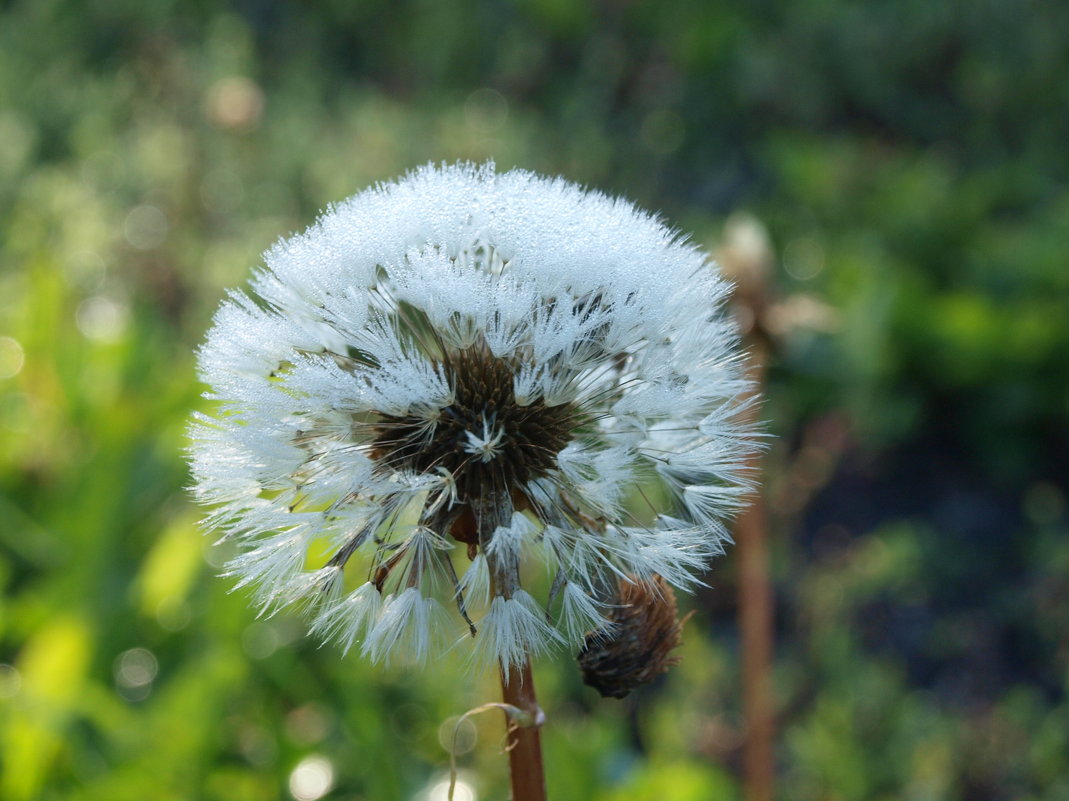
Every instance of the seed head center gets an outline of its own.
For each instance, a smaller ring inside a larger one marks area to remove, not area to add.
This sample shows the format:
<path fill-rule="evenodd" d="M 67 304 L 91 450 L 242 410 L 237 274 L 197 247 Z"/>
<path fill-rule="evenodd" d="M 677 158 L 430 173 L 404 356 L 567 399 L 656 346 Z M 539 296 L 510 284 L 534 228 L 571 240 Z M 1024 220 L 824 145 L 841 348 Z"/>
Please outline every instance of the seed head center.
<path fill-rule="evenodd" d="M 517 401 L 513 383 L 519 364 L 495 357 L 484 344 L 448 353 L 436 365 L 450 386 L 451 403 L 430 413 L 413 413 L 401 416 L 383 415 L 377 424 L 370 455 L 386 468 L 430 472 L 443 468 L 453 476 L 461 503 L 491 492 L 520 490 L 528 481 L 542 476 L 555 466 L 556 456 L 575 435 L 579 417 L 575 404 L 546 405 L 541 399 L 523 406 Z"/>
<path fill-rule="evenodd" d="M 481 434 L 470 431 L 465 432 L 467 442 L 464 447 L 465 451 L 480 459 L 484 463 L 488 462 L 500 453 L 502 440 L 505 435 L 504 429 L 500 427 L 493 427 L 484 414 Z"/>

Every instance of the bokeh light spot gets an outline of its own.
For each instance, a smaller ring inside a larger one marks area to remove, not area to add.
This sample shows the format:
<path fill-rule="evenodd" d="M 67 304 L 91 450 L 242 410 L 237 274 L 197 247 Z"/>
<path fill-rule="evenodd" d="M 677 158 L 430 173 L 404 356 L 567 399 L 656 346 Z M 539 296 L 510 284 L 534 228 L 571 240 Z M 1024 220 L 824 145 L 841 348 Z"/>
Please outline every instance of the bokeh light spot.
<path fill-rule="evenodd" d="M 292 795 L 297 801 L 315 801 L 322 797 L 332 789 L 334 782 L 334 769 L 332 763 L 325 757 L 318 755 L 311 755 L 302 760 L 291 773 L 289 779 L 289 788 Z"/>
<path fill-rule="evenodd" d="M 133 247 L 139 250 L 151 250 L 159 247 L 166 241 L 169 225 L 167 218 L 159 208 L 149 205 L 140 205 L 131 210 L 126 217 L 124 224 L 124 235 L 128 243 Z"/>
<path fill-rule="evenodd" d="M 478 739 L 478 730 L 471 718 L 465 719 L 458 725 L 459 716 L 448 717 L 439 727 L 438 732 L 439 743 L 447 752 L 452 751 L 457 755 L 465 754 L 474 749 Z M 454 731 L 455 733 L 455 748 L 454 745 Z"/>
<path fill-rule="evenodd" d="M 234 76 L 219 80 L 209 90 L 206 101 L 206 115 L 211 122 L 223 129 L 242 132 L 252 130 L 259 124 L 264 108 L 264 94 L 258 85 L 249 78 L 241 76 Z"/>
<path fill-rule="evenodd" d="M 242 644 L 247 655 L 254 659 L 263 659 L 272 655 L 278 648 L 281 643 L 279 635 L 274 626 L 266 622 L 258 621 L 249 625 L 242 634 Z"/>
<path fill-rule="evenodd" d="M 134 648 L 120 654 L 115 661 L 113 669 L 117 690 L 122 697 L 129 701 L 142 701 L 152 693 L 152 683 L 158 673 L 158 663 L 154 653 L 144 648 Z"/>
<path fill-rule="evenodd" d="M 127 687 L 140 687 L 151 683 L 157 675 L 158 669 L 158 663 L 154 654 L 146 648 L 134 648 L 122 653 L 116 660 L 114 670 L 115 678 L 118 684 Z"/>
<path fill-rule="evenodd" d="M 784 249 L 783 258 L 784 268 L 789 275 L 797 280 L 804 281 L 813 279 L 823 271 L 825 264 L 825 252 L 823 247 L 815 238 L 803 237 L 790 241 Z"/>
<path fill-rule="evenodd" d="M 0 665 L 0 699 L 9 699 L 17 695 L 21 687 L 22 682 L 20 673 L 14 666 L 5 663 Z"/>
<path fill-rule="evenodd" d="M 5 336 L 0 338 L 0 379 L 11 378 L 20 372 L 24 364 L 24 352 L 20 343 L 12 337 Z"/>
<path fill-rule="evenodd" d="M 155 610 L 156 619 L 161 628 L 173 632 L 181 630 L 189 624 L 192 615 L 189 604 L 182 598 L 175 596 L 168 596 L 160 601 Z"/>
<path fill-rule="evenodd" d="M 76 323 L 79 330 L 86 338 L 102 343 L 115 343 L 121 339 L 127 326 L 129 313 L 126 305 L 104 295 L 96 295 L 85 300 L 79 305 L 76 314 Z"/>
<path fill-rule="evenodd" d="M 477 797 L 473 786 L 458 778 L 455 787 L 452 801 L 476 801 Z M 428 793 L 427 797 L 427 801 L 449 801 L 449 780 L 446 779 L 435 784 Z"/>
<path fill-rule="evenodd" d="M 286 730 L 291 740 L 299 745 L 310 746 L 324 739 L 330 730 L 330 719 L 326 710 L 320 705 L 313 703 L 308 703 L 293 710 L 286 716 Z"/>

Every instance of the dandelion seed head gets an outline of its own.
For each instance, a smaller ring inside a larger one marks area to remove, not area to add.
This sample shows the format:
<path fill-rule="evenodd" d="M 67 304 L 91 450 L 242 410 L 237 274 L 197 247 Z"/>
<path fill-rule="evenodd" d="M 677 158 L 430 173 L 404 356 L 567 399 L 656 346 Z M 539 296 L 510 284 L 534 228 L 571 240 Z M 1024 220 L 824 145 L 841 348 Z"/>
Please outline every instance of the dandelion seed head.
<path fill-rule="evenodd" d="M 197 360 L 213 411 L 193 418 L 190 451 L 196 498 L 212 509 L 205 524 L 239 546 L 228 568 L 239 586 L 252 586 L 265 613 L 295 603 L 309 611 L 315 633 L 377 661 L 422 661 L 468 637 L 474 663 L 515 665 L 527 654 L 582 643 L 586 629 L 609 629 L 604 610 L 621 576 L 685 587 L 695 583 L 727 540 L 725 523 L 744 503 L 753 438 L 742 419 L 750 394 L 734 325 L 721 310 L 729 287 L 703 253 L 657 219 L 624 201 L 524 171 L 461 164 L 423 168 L 335 205 L 305 232 L 274 244 L 247 290 L 235 290 L 219 309 Z M 546 598 L 521 584 L 521 566 L 533 558 L 556 577 Z"/>

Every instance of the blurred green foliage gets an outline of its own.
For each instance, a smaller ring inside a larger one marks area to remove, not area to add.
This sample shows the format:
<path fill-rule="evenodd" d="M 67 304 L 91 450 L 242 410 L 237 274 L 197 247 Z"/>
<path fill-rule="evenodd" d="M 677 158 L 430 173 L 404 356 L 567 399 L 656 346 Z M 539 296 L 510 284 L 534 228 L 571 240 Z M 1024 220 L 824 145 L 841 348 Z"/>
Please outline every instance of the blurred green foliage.
<path fill-rule="evenodd" d="M 1065 500 L 1069 445 L 1069 149 L 1069 5 L 1009 0 L 987 2 L 567 2 L 560 0 L 267 3 L 8 1 L 0 5 L 0 791 L 2 799 L 254 799 L 327 797 L 346 801 L 443 798 L 447 733 L 458 714 L 497 695 L 492 678 L 474 680 L 453 660 L 423 674 L 373 668 L 308 640 L 296 618 L 259 619 L 216 573 L 226 556 L 203 540 L 185 492 L 184 424 L 200 400 L 191 355 L 225 289 L 241 282 L 275 238 L 306 226 L 322 206 L 427 160 L 492 159 L 586 182 L 657 208 L 719 253 L 737 233 L 772 242 L 776 353 L 765 410 L 776 438 L 767 461 L 778 619 L 779 796 L 783 799 L 1069 799 L 1069 542 Z M 623 704 L 594 697 L 565 658 L 539 665 L 551 797 L 562 799 L 739 799 L 739 675 L 732 557 L 717 563 L 673 675 Z M 483 717 L 463 775 L 483 799 L 505 797 L 500 722 Z"/>

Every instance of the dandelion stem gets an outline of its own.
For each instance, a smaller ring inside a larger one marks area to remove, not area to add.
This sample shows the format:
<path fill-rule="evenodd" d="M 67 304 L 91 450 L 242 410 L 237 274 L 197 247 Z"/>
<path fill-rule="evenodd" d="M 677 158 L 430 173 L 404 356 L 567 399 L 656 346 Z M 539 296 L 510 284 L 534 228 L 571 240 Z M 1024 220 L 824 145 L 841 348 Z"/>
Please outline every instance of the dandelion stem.
<path fill-rule="evenodd" d="M 512 801 L 546 801 L 544 771 L 539 730 L 546 717 L 537 702 L 530 660 L 527 655 L 522 665 L 502 665 L 500 674 L 505 707 L 520 709 L 519 715 L 506 711 L 508 730 L 507 750 L 509 754 L 512 794 Z M 519 589 L 519 565 L 515 555 L 502 557 L 487 549 L 497 528 L 509 525 L 514 509 L 509 493 L 505 491 L 490 491 L 475 500 L 473 504 L 480 545 L 486 551 L 491 577 L 491 590 L 493 595 L 510 599 Z"/>
<path fill-rule="evenodd" d="M 507 750 L 509 754 L 512 792 L 512 801 L 545 801 L 546 797 L 544 771 L 539 728 L 544 719 L 544 715 L 537 702 L 530 662 L 528 659 L 520 668 L 514 667 L 501 674 L 504 703 L 525 711 L 530 717 L 530 725 L 519 725 L 506 715 L 509 731 Z"/>

